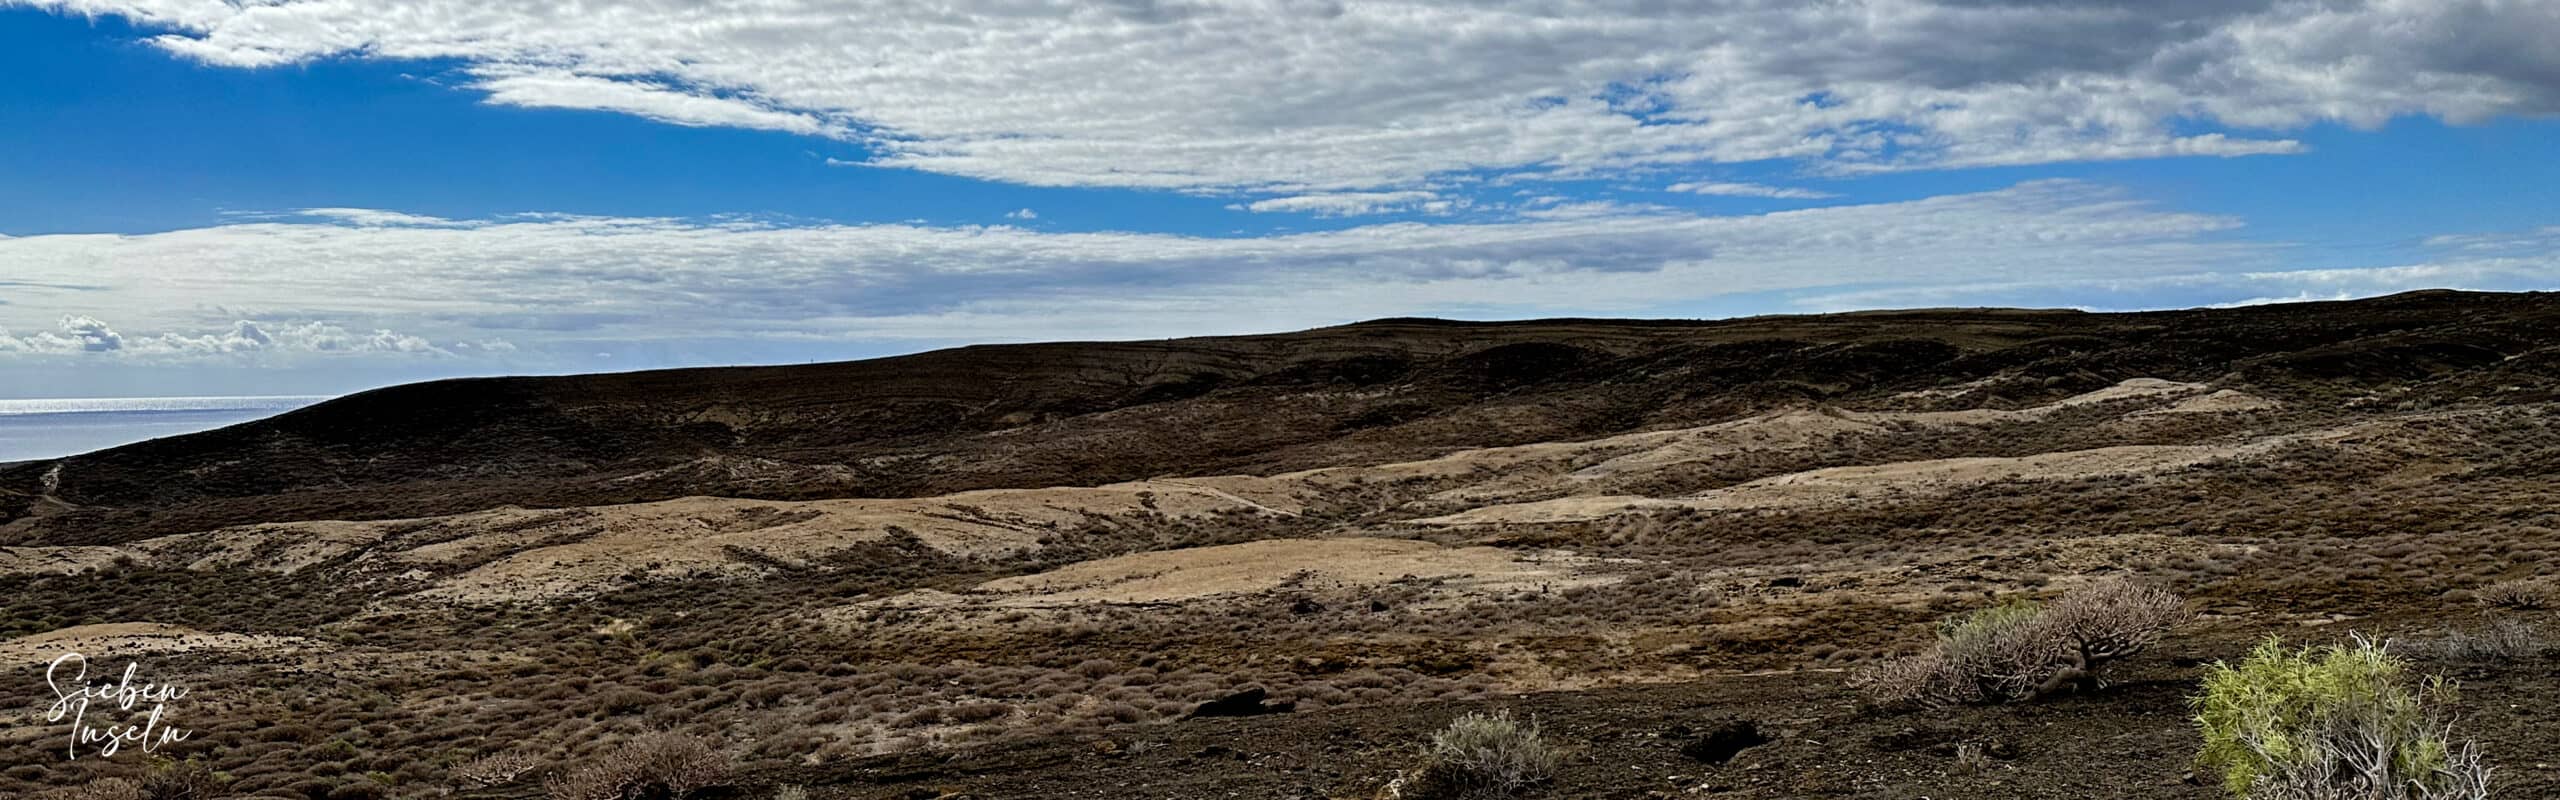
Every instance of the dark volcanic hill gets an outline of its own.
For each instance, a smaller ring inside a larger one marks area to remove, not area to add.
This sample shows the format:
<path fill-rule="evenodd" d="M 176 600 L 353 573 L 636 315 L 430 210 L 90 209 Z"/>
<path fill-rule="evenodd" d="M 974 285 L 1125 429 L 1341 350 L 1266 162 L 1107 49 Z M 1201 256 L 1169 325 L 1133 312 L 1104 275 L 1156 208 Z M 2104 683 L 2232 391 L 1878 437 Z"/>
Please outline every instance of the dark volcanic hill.
<path fill-rule="evenodd" d="M 2560 296 L 2423 292 L 2362 301 L 2138 313 L 1957 309 L 1694 321 L 1552 320 L 1498 323 L 1395 319 L 1285 334 L 1137 342 L 976 346 L 900 357 L 819 365 L 675 370 L 570 377 L 449 380 L 371 391 L 255 423 L 51 461 L 0 466 L 0 544 L 103 543 L 246 522 L 415 517 L 506 505 L 572 506 L 708 494 L 756 498 L 901 497 L 978 488 L 1086 484 L 1172 473 L 1253 472 L 1418 457 L 1456 447 L 1575 438 L 1717 420 L 1778 405 L 1861 401 L 1922 388 L 1984 384 L 1964 405 L 1996 408 L 2044 401 L 2135 377 L 2212 382 L 2279 399 L 2350 397 L 2359 403 L 2456 404 L 2492 395 L 2504 403 L 2552 395 L 2560 370 L 2548 333 L 2560 319 Z"/>
<path fill-rule="evenodd" d="M 438 382 L 369 392 L 253 424 L 0 471 L 0 709 L 55 703 L 46 671 L 62 651 L 125 657 L 204 700 L 171 710 L 196 736 L 157 756 L 204 769 L 222 798 L 594 799 L 552 779 L 682 763 L 736 768 L 707 798 L 849 800 L 940 798 L 1424 798 L 1422 752 L 1459 714 L 1500 710 L 1534 722 L 1560 757 L 1542 798 L 2211 800 L 2230 796 L 2197 761 L 2194 698 L 2214 661 L 2241 658 L 2270 635 L 2295 645 L 2383 641 L 2411 673 L 2460 679 L 2450 731 L 2476 741 L 2501 798 L 2560 797 L 2560 740 L 2543 720 L 2560 668 L 2560 296 L 2427 292 L 2364 301 L 2142 313 L 1945 309 L 1715 321 L 1376 322 L 1269 336 L 969 348 L 829 365 Z M 1947 631 L 2008 624 L 2035 636 L 2123 623 L 2159 639 L 2052 696 L 1975 706 L 2030 662 L 1945 655 Z M 138 758 L 61 760 L 63 728 L 30 712 L 1 720 L 0 798 L 178 772 Z"/>

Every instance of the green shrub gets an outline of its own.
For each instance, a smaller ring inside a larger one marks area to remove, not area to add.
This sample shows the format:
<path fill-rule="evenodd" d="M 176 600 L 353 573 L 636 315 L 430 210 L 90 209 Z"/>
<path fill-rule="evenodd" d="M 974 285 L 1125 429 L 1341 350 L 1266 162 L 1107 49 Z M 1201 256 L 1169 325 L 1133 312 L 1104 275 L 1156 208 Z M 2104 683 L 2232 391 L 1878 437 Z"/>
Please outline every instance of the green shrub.
<path fill-rule="evenodd" d="M 1473 713 L 1462 715 L 1435 735 L 1408 795 L 1419 800 L 1498 800 L 1551 780 L 1560 756 L 1543 739 L 1535 724 L 1515 721 L 1506 711 L 1491 714 Z"/>
<path fill-rule="evenodd" d="M 2486 797 L 2489 772 L 2470 743 L 2452 747 L 2443 709 L 2454 697 L 2455 686 L 2439 678 L 2412 679 L 2406 664 L 2361 635 L 2348 644 L 2294 650 L 2270 637 L 2235 666 L 2218 662 L 2207 669 L 2202 692 L 2194 701 L 2204 744 L 2198 760 L 2221 775 L 2226 789 L 2245 800 L 2481 800 Z"/>

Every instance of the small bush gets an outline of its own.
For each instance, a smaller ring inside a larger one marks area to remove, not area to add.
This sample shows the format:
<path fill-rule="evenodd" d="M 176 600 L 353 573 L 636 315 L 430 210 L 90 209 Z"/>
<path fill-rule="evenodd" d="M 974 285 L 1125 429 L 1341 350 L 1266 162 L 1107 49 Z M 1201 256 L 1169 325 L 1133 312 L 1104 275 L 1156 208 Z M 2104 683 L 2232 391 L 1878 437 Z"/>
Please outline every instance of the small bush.
<path fill-rule="evenodd" d="M 1949 619 L 1941 626 L 1939 640 L 1928 652 L 1871 667 L 1853 678 L 1853 684 L 1875 702 L 1888 706 L 1982 704 L 2018 701 L 2069 688 L 2095 686 L 2103 666 L 2143 650 L 2188 616 L 2181 598 L 2168 592 L 2112 580 L 2068 593 L 2047 607 L 2020 600 Z"/>
<path fill-rule="evenodd" d="M 165 763 L 146 775 L 139 785 L 142 796 L 148 800 L 213 800 L 224 795 L 224 779 L 203 763 L 191 759 L 184 762 Z"/>
<path fill-rule="evenodd" d="M 2386 649 L 2397 656 L 2455 664 L 2490 664 L 2516 662 L 2540 657 L 2553 650 L 2551 643 L 2538 626 L 2519 620 L 2501 618 L 2475 629 L 2451 629 L 2428 635 L 2393 639 L 2386 643 Z"/>
<path fill-rule="evenodd" d="M 536 767 L 537 763 L 533 758 L 519 754 L 492 754 L 469 761 L 455 768 L 454 777 L 466 785 L 483 788 L 500 786 L 512 783 Z"/>
<path fill-rule="evenodd" d="M 640 737 L 592 764 L 555 777 L 544 784 L 550 800 L 680 800 L 704 789 L 726 785 L 730 776 L 730 762 L 707 740 L 667 732 Z"/>
<path fill-rule="evenodd" d="M 2538 579 L 2508 580 L 2490 584 L 2478 590 L 2475 595 L 2479 602 L 2494 607 L 2524 610 L 2539 610 L 2551 606 L 2555 593 L 2553 585 L 2549 582 Z"/>
<path fill-rule="evenodd" d="M 47 800 L 147 800 L 140 785 L 133 781 L 121 778 L 103 778 L 78 787 L 57 790 L 46 795 Z"/>
<path fill-rule="evenodd" d="M 2454 686 L 2438 678 L 2411 680 L 2406 664 L 2359 636 L 2349 644 L 2291 650 L 2270 637 L 2237 666 L 2216 663 L 2207 669 L 2203 693 L 2194 700 L 2204 744 L 2198 761 L 2221 774 L 2226 789 L 2245 800 L 2485 800 L 2489 773 L 2471 742 L 2453 747 L 2443 709 L 2453 698 Z"/>
<path fill-rule="evenodd" d="M 1506 711 L 1491 714 L 1473 713 L 1462 715 L 1433 737 L 1422 768 L 1416 773 L 1410 796 L 1419 800 L 1499 800 L 1552 779 L 1560 757 L 1544 740 L 1534 723 L 1524 724 L 1514 720 Z"/>

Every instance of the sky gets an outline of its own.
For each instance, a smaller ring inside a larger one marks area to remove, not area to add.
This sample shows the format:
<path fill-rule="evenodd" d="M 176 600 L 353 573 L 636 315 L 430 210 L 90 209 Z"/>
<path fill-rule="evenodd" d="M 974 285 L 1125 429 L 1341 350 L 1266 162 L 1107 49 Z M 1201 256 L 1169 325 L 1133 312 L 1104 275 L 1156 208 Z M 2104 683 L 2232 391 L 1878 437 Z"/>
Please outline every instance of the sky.
<path fill-rule="evenodd" d="M 570 6 L 503 0 L 0 0 L 0 397 L 332 394 L 433 377 L 840 360 L 981 342 L 1145 338 L 1290 330 L 1382 317 L 1719 317 L 1871 308 L 2004 305 L 2112 310 L 2353 298 L 2423 288 L 2560 289 L 2560 47 L 2560 4 L 2541 0 L 1894 0 L 1064 1 L 594 0 Z"/>

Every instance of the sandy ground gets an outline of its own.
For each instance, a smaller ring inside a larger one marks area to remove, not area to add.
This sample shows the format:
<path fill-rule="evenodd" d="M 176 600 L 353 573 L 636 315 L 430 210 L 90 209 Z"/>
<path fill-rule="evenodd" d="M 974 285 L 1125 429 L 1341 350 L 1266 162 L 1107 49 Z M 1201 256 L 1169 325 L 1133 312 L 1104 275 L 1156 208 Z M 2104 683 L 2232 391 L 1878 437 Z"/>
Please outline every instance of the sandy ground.
<path fill-rule="evenodd" d="M 2269 408 L 2270 401 L 2191 383 L 2139 378 L 2042 406 L 2016 410 L 1878 411 L 1797 407 L 1711 425 L 1602 438 L 1464 450 L 1417 461 L 1308 470 L 1268 476 L 1171 477 L 1101 486 L 988 490 L 925 498 L 771 502 L 702 497 L 561 511 L 508 508 L 417 520 L 282 523 L 161 537 L 119 547 L 0 547 L 0 574 L 77 571 L 125 558 L 193 569 L 240 567 L 291 572 L 349 557 L 360 571 L 425 585 L 413 598 L 433 602 L 491 603 L 554 598 L 596 592 L 630 577 L 753 575 L 775 564 L 803 564 L 902 533 L 951 555 L 986 556 L 1024 552 L 1044 537 L 1099 518 L 1211 518 L 1220 514 L 1298 515 L 1323 498 L 1362 485 L 1429 481 L 1452 486 L 1431 496 L 1437 504 L 1477 507 L 1416 521 L 1430 526 L 1582 521 L 1646 508 L 1767 509 L 1938 495 L 1990 482 L 2152 473 L 2247 453 L 2260 445 L 2126 446 L 2008 458 L 1957 458 L 1832 468 L 1768 477 L 1698 496 L 1644 497 L 1609 492 L 1657 472 L 1752 451 L 1801 449 L 1908 425 L 1947 426 L 2011 422 L 2102 403 L 2125 404 L 2130 416 L 2248 411 Z M 1409 541 L 1327 539 L 1322 547 L 1279 541 L 1259 549 L 1142 555 L 1068 568 L 1041 580 L 1083 587 L 1058 594 L 1055 602 L 1167 600 L 1187 591 L 1260 591 L 1299 571 L 1349 583 L 1401 575 L 1552 576 L 1489 550 L 1435 552 Z M 1160 580 L 1129 577 L 1149 569 L 1179 576 Z M 1020 594 L 1022 586 L 985 587 L 992 594 Z"/>
<path fill-rule="evenodd" d="M 75 626 L 0 642 L 0 666 L 43 665 L 66 653 L 79 653 L 91 661 L 93 678 L 110 658 L 119 661 L 136 657 L 213 650 L 268 650 L 301 648 L 312 644 L 307 640 L 283 636 L 210 633 L 179 626 L 152 623 L 128 622 Z"/>
<path fill-rule="evenodd" d="M 1003 596 L 1002 605 L 1049 605 L 1088 603 L 1163 603 L 1221 595 L 1265 592 L 1288 586 L 1331 588 L 1377 585 L 1404 579 L 1437 579 L 1480 591 L 1572 585 L 1591 580 L 1572 576 L 1570 555 L 1526 557 L 1493 547 L 1449 548 L 1417 540 L 1345 538 L 1269 540 L 1232 545 L 1135 554 L 1075 564 L 1049 572 L 994 581 L 979 586 L 976 591 Z"/>

